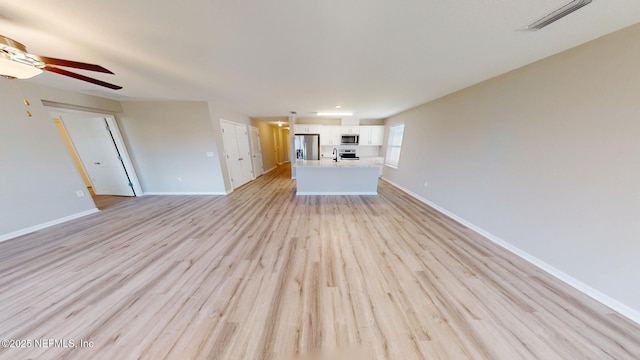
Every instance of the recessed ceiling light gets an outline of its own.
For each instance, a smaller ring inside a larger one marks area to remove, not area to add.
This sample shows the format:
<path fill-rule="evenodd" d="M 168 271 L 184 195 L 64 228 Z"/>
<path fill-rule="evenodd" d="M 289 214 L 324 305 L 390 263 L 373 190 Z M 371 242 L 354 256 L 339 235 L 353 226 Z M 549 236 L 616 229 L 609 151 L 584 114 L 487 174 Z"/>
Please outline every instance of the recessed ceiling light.
<path fill-rule="evenodd" d="M 348 112 L 344 111 L 346 112 L 317 112 L 317 115 L 320 116 L 352 116 L 353 114 L 353 112 Z"/>
<path fill-rule="evenodd" d="M 339 105 L 336 105 L 335 108 L 337 109 L 339 109 L 343 106 Z"/>

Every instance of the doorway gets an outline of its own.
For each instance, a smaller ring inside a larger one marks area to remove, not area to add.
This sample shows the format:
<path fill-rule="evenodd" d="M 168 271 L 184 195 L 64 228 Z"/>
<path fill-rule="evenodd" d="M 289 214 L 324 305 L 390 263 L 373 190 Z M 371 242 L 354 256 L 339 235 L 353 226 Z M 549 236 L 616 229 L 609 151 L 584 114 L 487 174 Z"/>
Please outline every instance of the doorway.
<path fill-rule="evenodd" d="M 264 172 L 264 167 L 262 155 L 262 149 L 260 136 L 258 128 L 251 126 L 250 129 L 251 146 L 252 158 L 254 173 L 255 177 L 261 176 Z"/>
<path fill-rule="evenodd" d="M 96 205 L 100 209 L 117 203 L 127 198 L 142 195 L 142 191 L 116 122 L 114 115 L 64 109 L 57 109 L 50 112 L 54 122 L 77 169 Z"/>
<path fill-rule="evenodd" d="M 276 161 L 278 165 L 288 162 L 290 162 L 290 156 L 289 151 L 290 147 L 289 142 L 290 142 L 289 135 L 290 133 L 288 128 L 283 128 L 279 127 L 274 129 L 273 137 L 274 137 Z"/>

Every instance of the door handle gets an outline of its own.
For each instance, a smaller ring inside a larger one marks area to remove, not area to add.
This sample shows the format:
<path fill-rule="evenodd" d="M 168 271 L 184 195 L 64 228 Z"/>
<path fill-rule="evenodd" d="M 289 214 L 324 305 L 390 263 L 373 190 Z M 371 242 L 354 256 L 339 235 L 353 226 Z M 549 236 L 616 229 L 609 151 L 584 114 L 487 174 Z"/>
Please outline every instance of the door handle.
<path fill-rule="evenodd" d="M 98 162 L 94 162 L 95 165 L 99 165 L 102 163 Z"/>
<path fill-rule="evenodd" d="M 243 158 L 239 158 L 239 160 L 243 160 Z"/>

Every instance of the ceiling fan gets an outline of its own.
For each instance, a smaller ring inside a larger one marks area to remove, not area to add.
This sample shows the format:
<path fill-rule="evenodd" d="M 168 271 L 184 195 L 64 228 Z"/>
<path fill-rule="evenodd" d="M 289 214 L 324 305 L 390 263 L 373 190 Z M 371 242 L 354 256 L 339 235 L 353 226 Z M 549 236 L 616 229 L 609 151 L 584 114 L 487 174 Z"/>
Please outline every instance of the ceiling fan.
<path fill-rule="evenodd" d="M 57 66 L 80 69 L 110 74 L 114 74 L 110 70 L 98 65 L 41 56 L 28 53 L 24 45 L 10 38 L 0 35 L 0 75 L 9 78 L 15 78 L 26 79 L 41 74 L 43 70 L 48 71 L 116 90 L 122 89 L 122 87 L 63 69 Z"/>

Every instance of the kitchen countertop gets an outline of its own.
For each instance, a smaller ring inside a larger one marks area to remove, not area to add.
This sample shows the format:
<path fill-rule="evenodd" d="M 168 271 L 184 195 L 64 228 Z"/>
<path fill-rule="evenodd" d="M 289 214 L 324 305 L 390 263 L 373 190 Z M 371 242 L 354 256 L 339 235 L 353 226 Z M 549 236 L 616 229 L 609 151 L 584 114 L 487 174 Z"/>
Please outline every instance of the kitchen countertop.
<path fill-rule="evenodd" d="M 295 163 L 296 191 L 296 195 L 376 195 L 377 191 L 378 179 L 381 174 L 383 163 L 379 158 L 362 158 L 358 160 L 340 160 L 336 162 L 330 159 L 316 160 L 300 160 Z"/>
<path fill-rule="evenodd" d="M 337 161 L 329 160 L 298 160 L 293 166 L 300 167 L 379 167 L 383 166 L 383 162 L 375 158 L 362 158 L 358 160 L 341 160 Z"/>

